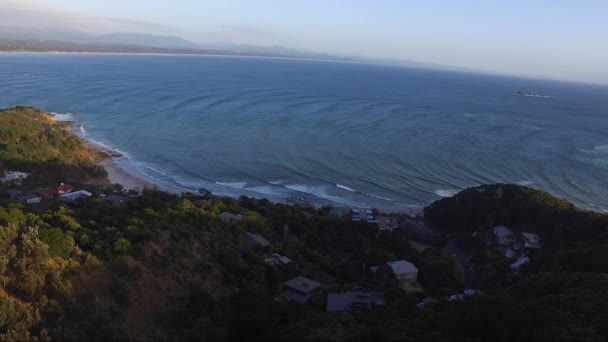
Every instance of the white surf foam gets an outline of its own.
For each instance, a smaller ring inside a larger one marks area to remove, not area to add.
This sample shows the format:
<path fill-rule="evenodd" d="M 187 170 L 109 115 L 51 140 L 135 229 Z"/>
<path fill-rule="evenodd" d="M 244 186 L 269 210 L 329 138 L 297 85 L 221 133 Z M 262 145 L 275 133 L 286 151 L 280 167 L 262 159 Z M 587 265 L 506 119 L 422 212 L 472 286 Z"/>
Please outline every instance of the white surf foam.
<path fill-rule="evenodd" d="M 301 184 L 290 184 L 285 185 L 285 187 L 291 190 L 295 191 L 309 194 L 319 198 L 325 199 L 334 202 L 344 204 L 351 204 L 347 199 L 327 193 L 326 188 L 319 186 L 312 186 Z"/>
<path fill-rule="evenodd" d="M 340 184 L 336 183 L 336 186 L 341 189 L 352 192 L 357 192 L 357 191 L 345 185 Z"/>
<path fill-rule="evenodd" d="M 599 152 L 602 153 L 608 153 L 608 145 L 596 145 L 598 146 L 594 146 L 594 150 Z"/>
<path fill-rule="evenodd" d="M 380 196 L 371 194 L 367 194 L 366 192 L 366 195 L 379 199 L 393 202 L 398 201 L 395 199 L 393 199 Z"/>
<path fill-rule="evenodd" d="M 70 113 L 59 113 L 51 112 L 50 114 L 54 115 L 53 116 L 55 121 L 72 121 L 73 115 Z"/>
<path fill-rule="evenodd" d="M 593 154 L 604 153 L 608 154 L 608 145 L 597 145 L 592 148 L 594 149 L 580 149 L 581 152 L 589 154 Z"/>
<path fill-rule="evenodd" d="M 289 198 L 289 195 L 281 192 L 282 191 L 277 191 L 277 188 L 272 186 L 259 186 L 255 187 L 248 187 L 244 189 L 250 191 L 257 193 L 267 195 L 280 197 L 285 198 Z"/>
<path fill-rule="evenodd" d="M 160 170 L 152 166 L 148 165 L 144 166 L 151 170 L 159 174 L 164 176 L 168 176 L 168 174 L 167 173 Z"/>
<path fill-rule="evenodd" d="M 219 185 L 220 185 L 237 189 L 244 189 L 247 183 L 245 182 L 222 182 L 216 181 L 215 183 Z"/>
<path fill-rule="evenodd" d="M 435 190 L 435 194 L 441 197 L 448 198 L 448 197 L 452 197 L 458 193 L 460 192 L 460 190 L 454 189 L 441 189 L 436 191 Z"/>

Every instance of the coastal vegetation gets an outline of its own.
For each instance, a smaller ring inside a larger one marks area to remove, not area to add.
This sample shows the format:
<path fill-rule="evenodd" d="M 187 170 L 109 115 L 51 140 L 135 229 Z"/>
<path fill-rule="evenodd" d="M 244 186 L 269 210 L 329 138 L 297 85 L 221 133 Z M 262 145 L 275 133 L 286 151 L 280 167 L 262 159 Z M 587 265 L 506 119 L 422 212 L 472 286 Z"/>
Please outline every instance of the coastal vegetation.
<path fill-rule="evenodd" d="M 378 226 L 331 215 L 330 209 L 275 203 L 263 199 L 221 198 L 198 194 L 175 195 L 149 188 L 131 196 L 108 184 L 97 187 L 93 196 L 66 203 L 53 196 L 37 206 L 25 204 L 10 198 L 10 189 L 27 189 L 63 179 L 80 185 L 84 180 L 105 177 L 105 172 L 94 165 L 99 155 L 50 116 L 34 108 L 16 108 L 0 111 L 0 157 L 4 167 L 32 173 L 22 184 L 0 184 L 0 341 L 57 340 L 524 340 L 607 340 L 608 328 L 608 216 L 575 208 L 572 204 L 541 191 L 514 185 L 482 185 L 436 202 L 425 210 L 425 218 L 411 221 L 432 228 L 439 237 L 423 242 L 405 229 L 379 231 Z M 364 311 L 325 312 L 325 295 L 310 304 L 289 303 L 280 295 L 283 282 L 300 274 L 324 283 L 323 293 L 362 288 L 383 291 L 387 305 Z M 487 244 L 497 224 L 541 235 L 543 248 L 530 252 L 530 262 L 515 271 L 494 255 L 499 248 Z M 466 289 L 453 257 L 443 251 L 449 242 L 457 243 L 479 271 L 472 285 L 485 294 L 457 300 L 440 300 L 422 308 L 416 306 L 426 297 L 443 298 Z M 400 259 L 408 260 L 418 266 L 421 291 L 404 292 L 394 278 L 371 275 L 369 267 Z M 269 246 L 252 247 L 242 238 L 246 232 L 258 234 L 269 240 Z M 269 253 L 282 254 L 294 262 L 274 266 L 264 261 Z M 107 201 L 109 193 L 125 197 L 125 202 Z M 225 213 L 240 214 L 239 218 L 225 219 Z M 425 243 L 423 251 L 413 247 Z"/>

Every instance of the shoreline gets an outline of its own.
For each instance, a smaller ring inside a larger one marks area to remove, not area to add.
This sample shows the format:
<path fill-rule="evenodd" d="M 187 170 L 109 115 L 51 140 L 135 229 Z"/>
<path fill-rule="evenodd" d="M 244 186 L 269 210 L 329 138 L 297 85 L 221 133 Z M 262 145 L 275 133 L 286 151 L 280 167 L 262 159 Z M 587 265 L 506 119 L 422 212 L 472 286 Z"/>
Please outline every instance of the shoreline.
<path fill-rule="evenodd" d="M 88 137 L 83 131 L 79 130 L 81 126 L 78 122 L 71 120 L 70 116 L 75 114 L 69 113 L 47 113 L 57 122 L 71 123 L 70 127 L 66 129 L 83 140 L 89 148 L 95 150 L 102 157 L 94 163 L 106 169 L 107 175 L 106 180 L 112 185 L 117 184 L 121 184 L 124 190 L 134 190 L 139 192 L 148 187 L 152 187 L 162 191 L 177 195 L 181 195 L 184 193 L 190 193 L 199 194 L 198 190 L 190 189 L 157 181 L 147 176 L 140 171 L 135 169 L 122 166 L 121 164 L 130 162 L 123 152 L 117 150 L 111 147 L 100 143 Z M 298 204 L 302 204 L 316 208 L 319 208 L 329 204 L 332 208 L 343 207 L 362 209 L 376 209 L 383 214 L 392 215 L 406 215 L 411 218 L 418 218 L 422 216 L 426 205 L 414 205 L 399 207 L 374 207 L 373 205 L 362 207 L 334 202 L 325 202 L 306 201 L 302 202 L 282 201 L 260 194 L 260 196 L 245 195 L 249 197 L 259 199 L 266 199 L 274 203 L 280 203 L 292 205 Z M 221 197 L 238 198 L 239 196 L 218 195 L 214 194 L 215 197 Z"/>

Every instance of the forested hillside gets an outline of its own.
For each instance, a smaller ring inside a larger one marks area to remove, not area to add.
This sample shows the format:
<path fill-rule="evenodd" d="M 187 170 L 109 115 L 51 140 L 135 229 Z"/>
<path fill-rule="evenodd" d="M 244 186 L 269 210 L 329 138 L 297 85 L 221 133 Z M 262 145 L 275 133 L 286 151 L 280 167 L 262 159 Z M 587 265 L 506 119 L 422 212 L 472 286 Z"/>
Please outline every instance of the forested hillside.
<path fill-rule="evenodd" d="M 175 195 L 151 189 L 129 194 L 109 185 L 91 189 L 93 196 L 65 202 L 58 195 L 45 197 L 40 204 L 28 204 L 11 198 L 11 191 L 31 187 L 27 180 L 21 184 L 0 182 L 0 341 L 55 340 L 281 340 L 604 340 L 608 339 L 608 216 L 581 210 L 542 191 L 511 185 L 489 185 L 468 189 L 451 198 L 440 200 L 427 208 L 424 220 L 399 216 L 400 229 L 380 231 L 379 226 L 332 215 L 330 209 L 280 204 L 249 198 L 232 199 L 199 194 Z M 30 172 L 39 180 L 74 176 L 91 177 L 104 173 L 94 167 L 95 151 L 40 111 L 28 107 L 0 111 L 2 147 L 0 157 L 5 167 Z M 505 260 L 503 248 L 491 243 L 495 225 L 505 225 L 516 231 L 536 232 L 543 240 L 542 248 L 527 251 L 530 262 L 514 270 Z M 361 311 L 326 312 L 327 293 L 364 288 L 383 292 L 386 304 Z M 403 258 L 417 266 L 420 288 L 410 292 L 402 291 L 394 277 L 384 277 L 370 271 L 370 267 Z M 288 301 L 282 294 L 282 283 L 300 274 L 323 283 L 320 297 L 308 305 Z M 473 286 L 483 294 L 447 300 L 465 289 L 462 270 L 448 247 L 458 244 L 475 268 Z M 422 239 L 409 229 L 412 225 L 430 227 L 435 233 L 434 239 Z M 244 237 L 247 232 L 262 235 L 270 244 L 252 247 Z M 288 257 L 292 262 L 276 266 L 265 261 L 272 252 Z M 435 299 L 427 305 L 416 306 L 429 296 Z M 45 125 L 53 129 L 46 135 Z"/>

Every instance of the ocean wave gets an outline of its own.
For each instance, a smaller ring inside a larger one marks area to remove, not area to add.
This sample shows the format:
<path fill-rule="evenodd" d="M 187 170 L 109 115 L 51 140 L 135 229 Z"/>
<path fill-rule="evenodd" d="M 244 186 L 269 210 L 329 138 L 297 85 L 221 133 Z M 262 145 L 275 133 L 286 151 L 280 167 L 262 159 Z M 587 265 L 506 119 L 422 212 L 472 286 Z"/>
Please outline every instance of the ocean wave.
<path fill-rule="evenodd" d="M 276 187 L 270 186 L 259 186 L 255 187 L 248 187 L 244 189 L 250 191 L 260 194 L 261 194 L 280 197 L 285 198 L 289 198 L 291 197 L 287 194 L 280 192 L 282 191 L 277 191 Z"/>
<path fill-rule="evenodd" d="M 592 160 L 592 164 L 596 167 L 601 169 L 605 169 L 608 170 L 608 159 L 601 159 L 597 158 Z"/>
<path fill-rule="evenodd" d="M 216 181 L 215 183 L 219 185 L 233 188 L 238 189 L 244 189 L 247 183 L 248 182 L 222 182 Z"/>
<path fill-rule="evenodd" d="M 387 201 L 393 201 L 391 202 L 397 201 L 397 200 L 368 193 L 357 190 L 342 184 L 336 183 L 335 186 L 343 190 L 359 194 L 370 197 Z"/>
<path fill-rule="evenodd" d="M 160 170 L 152 166 L 148 165 L 145 166 L 145 167 L 159 174 L 164 176 L 168 176 L 168 174 L 167 173 Z"/>
<path fill-rule="evenodd" d="M 608 145 L 597 145 L 592 148 L 594 149 L 580 149 L 581 152 L 589 154 L 608 153 Z"/>
<path fill-rule="evenodd" d="M 284 184 L 284 182 L 279 180 L 277 181 L 266 181 L 270 184 L 279 186 L 283 186 Z"/>
<path fill-rule="evenodd" d="M 336 183 L 335 185 L 339 188 L 347 191 L 353 192 L 357 192 L 357 191 L 347 186 L 340 184 Z"/>
<path fill-rule="evenodd" d="M 312 195 L 319 198 L 328 200 L 334 202 L 344 204 L 352 204 L 348 200 L 339 196 L 332 195 L 327 192 L 325 187 L 317 186 L 313 186 L 301 184 L 294 184 L 290 185 L 283 185 L 289 189 L 295 191 Z"/>
<path fill-rule="evenodd" d="M 459 193 L 461 191 L 457 189 L 441 189 L 436 191 L 435 190 L 435 194 L 441 197 L 448 198 L 448 197 L 452 197 Z"/>

